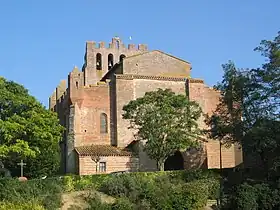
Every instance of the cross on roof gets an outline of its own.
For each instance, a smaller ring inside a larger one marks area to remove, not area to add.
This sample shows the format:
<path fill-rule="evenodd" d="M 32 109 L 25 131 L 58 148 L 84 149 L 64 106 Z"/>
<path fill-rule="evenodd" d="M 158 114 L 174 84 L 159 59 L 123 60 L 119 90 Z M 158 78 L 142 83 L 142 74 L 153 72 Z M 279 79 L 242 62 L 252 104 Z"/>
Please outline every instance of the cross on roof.
<path fill-rule="evenodd" d="M 20 163 L 17 163 L 17 165 L 20 165 L 21 169 L 21 177 L 23 177 L 23 167 L 27 164 L 23 162 L 23 161 L 22 159 Z"/>

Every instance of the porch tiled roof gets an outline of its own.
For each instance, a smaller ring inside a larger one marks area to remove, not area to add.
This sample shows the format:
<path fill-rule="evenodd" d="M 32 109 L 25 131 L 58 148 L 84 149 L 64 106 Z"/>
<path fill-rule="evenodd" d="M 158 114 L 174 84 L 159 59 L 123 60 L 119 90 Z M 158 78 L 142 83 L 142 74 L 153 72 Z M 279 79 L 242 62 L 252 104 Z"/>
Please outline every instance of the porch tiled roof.
<path fill-rule="evenodd" d="M 132 152 L 127 149 L 119 148 L 114 146 L 108 145 L 90 145 L 88 146 L 83 146 L 75 147 L 76 152 L 81 156 L 132 156 Z"/>

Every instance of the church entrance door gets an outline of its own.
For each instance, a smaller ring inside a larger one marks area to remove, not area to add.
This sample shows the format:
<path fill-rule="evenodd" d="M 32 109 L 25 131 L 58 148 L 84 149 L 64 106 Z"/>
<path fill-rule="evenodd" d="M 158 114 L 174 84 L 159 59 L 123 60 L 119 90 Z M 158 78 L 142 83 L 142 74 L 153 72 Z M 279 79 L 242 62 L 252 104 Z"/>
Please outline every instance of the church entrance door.
<path fill-rule="evenodd" d="M 182 155 L 180 151 L 176 151 L 175 154 L 167 158 L 166 162 L 165 160 L 164 168 L 165 166 L 165 171 L 174 170 L 183 170 L 184 168 L 184 160 Z"/>

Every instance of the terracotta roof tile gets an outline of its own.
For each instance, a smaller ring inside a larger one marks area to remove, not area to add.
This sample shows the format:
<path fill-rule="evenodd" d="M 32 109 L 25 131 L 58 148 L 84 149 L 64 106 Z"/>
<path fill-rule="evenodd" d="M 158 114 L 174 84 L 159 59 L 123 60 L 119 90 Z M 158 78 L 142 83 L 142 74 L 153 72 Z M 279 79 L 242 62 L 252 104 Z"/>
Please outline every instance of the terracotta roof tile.
<path fill-rule="evenodd" d="M 92 145 L 88 146 L 85 146 L 75 147 L 76 152 L 80 155 L 83 156 L 132 156 L 132 152 L 127 149 L 119 148 L 114 146 L 108 145 Z"/>

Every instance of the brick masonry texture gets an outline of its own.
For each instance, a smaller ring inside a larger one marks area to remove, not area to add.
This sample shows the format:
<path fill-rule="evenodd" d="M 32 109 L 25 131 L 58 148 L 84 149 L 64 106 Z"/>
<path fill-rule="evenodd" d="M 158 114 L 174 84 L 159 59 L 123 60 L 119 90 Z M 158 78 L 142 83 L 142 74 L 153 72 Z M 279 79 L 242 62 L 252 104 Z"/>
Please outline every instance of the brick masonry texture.
<path fill-rule="evenodd" d="M 108 157 L 99 157 L 101 158 L 100 162 L 106 162 L 106 172 L 104 173 L 110 173 L 118 171 L 137 171 L 138 169 L 138 158 L 129 157 L 125 156 L 123 157 L 110 156 Z M 81 175 L 100 174 L 103 172 L 99 172 L 99 165 L 97 165 L 97 173 L 96 170 L 96 162 L 93 161 L 91 157 L 87 156 L 83 156 L 79 157 L 79 174 Z"/>
<path fill-rule="evenodd" d="M 129 57 L 129 59 L 125 59 L 123 63 L 124 74 L 131 74 L 151 76 L 156 76 L 161 75 L 159 76 L 185 77 L 189 77 L 190 75 L 190 69 L 191 67 L 189 63 L 159 51 L 150 51 L 152 52 L 147 52 L 142 54 Z"/>
<path fill-rule="evenodd" d="M 90 156 L 77 155 L 74 147 L 94 145 L 110 145 L 122 148 L 129 146 L 135 140 L 134 131 L 128 129 L 129 121 L 122 119 L 122 107 L 131 101 L 143 96 L 146 92 L 156 90 L 160 88 L 164 89 L 168 88 L 178 94 L 183 94 L 191 100 L 197 101 L 202 108 L 203 112 L 210 114 L 214 111 L 219 101 L 220 93 L 207 86 L 202 79 L 191 79 L 191 64 L 173 56 L 157 50 L 148 51 L 146 45 L 139 45 L 138 48 L 134 45 L 125 46 L 118 38 L 114 38 L 107 48 L 103 42 L 98 45 L 93 42 L 86 42 L 85 62 L 81 72 L 76 66 L 69 75 L 67 80 L 62 80 L 50 98 L 50 109 L 57 112 L 61 123 L 66 129 L 61 147 L 63 152 L 62 171 L 68 173 L 91 174 L 96 173 L 96 165 Z M 219 143 L 210 139 L 201 143 L 201 150 L 195 150 L 181 151 L 184 161 L 184 168 L 197 168 L 201 167 L 214 168 L 220 168 L 220 152 Z M 143 150 L 143 142 L 138 147 L 138 157 L 112 156 L 101 157 L 107 164 L 107 173 L 116 171 L 129 170 L 151 171 L 156 169 L 156 162 L 151 160 Z M 229 148 L 222 147 L 223 168 L 228 168 L 243 163 L 242 152 L 238 145 L 233 145 Z M 101 123 L 100 114 L 106 113 L 108 126 L 108 133 L 100 133 Z M 101 53 L 102 70 L 97 70 L 97 53 Z M 201 128 L 207 128 L 202 115 L 198 123 Z M 109 70 L 109 54 L 113 60 L 114 67 Z"/>

